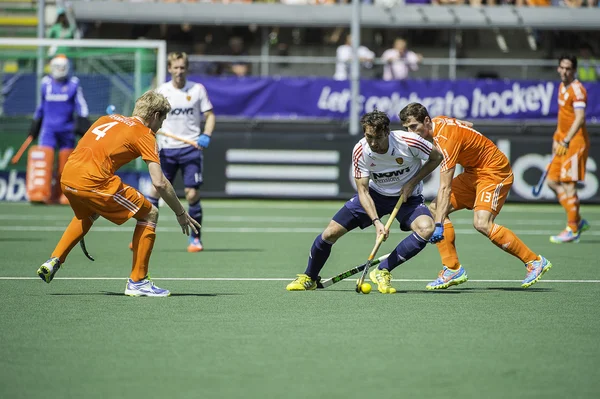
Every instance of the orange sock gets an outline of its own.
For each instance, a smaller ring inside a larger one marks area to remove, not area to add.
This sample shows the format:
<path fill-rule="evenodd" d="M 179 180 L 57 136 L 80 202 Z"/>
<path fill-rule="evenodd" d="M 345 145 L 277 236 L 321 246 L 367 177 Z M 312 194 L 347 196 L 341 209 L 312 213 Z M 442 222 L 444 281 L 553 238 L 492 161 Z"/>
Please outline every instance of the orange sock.
<path fill-rule="evenodd" d="M 577 233 L 580 220 L 579 208 L 579 199 L 576 193 L 574 196 L 567 198 L 567 205 L 566 209 L 567 213 L 567 223 L 568 225 L 574 233 Z"/>
<path fill-rule="evenodd" d="M 90 218 L 78 219 L 74 216 L 54 250 L 51 256 L 60 258 L 61 264 L 65 262 L 66 258 L 75 245 L 85 236 L 90 229 L 94 221 Z"/>
<path fill-rule="evenodd" d="M 453 225 L 449 220 L 444 223 L 444 239 L 436 244 L 441 256 L 442 264 L 449 268 L 453 270 L 457 270 L 460 266 L 457 253 L 455 246 L 455 233 Z"/>
<path fill-rule="evenodd" d="M 578 225 L 580 221 L 579 206 L 579 199 L 576 193 L 573 197 L 567 197 L 566 193 L 561 193 L 558 197 L 558 201 L 565 210 L 567 215 L 567 224 L 575 234 L 578 230 Z"/>
<path fill-rule="evenodd" d="M 155 232 L 156 224 L 148 221 L 138 221 L 134 233 L 132 242 L 133 248 L 133 262 L 130 277 L 135 282 L 139 281 L 147 277 L 149 261 L 155 240 L 156 234 Z"/>
<path fill-rule="evenodd" d="M 537 259 L 537 255 L 533 252 L 509 229 L 501 225 L 493 224 L 492 229 L 489 235 L 489 239 L 497 246 L 506 252 L 520 259 L 524 264 Z"/>

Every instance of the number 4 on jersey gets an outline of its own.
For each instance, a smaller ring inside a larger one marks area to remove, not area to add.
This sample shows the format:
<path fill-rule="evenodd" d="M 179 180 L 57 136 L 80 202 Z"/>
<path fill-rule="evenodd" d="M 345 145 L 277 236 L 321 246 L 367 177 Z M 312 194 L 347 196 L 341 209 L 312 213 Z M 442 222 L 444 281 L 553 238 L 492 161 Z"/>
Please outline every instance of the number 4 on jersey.
<path fill-rule="evenodd" d="M 114 122 L 106 123 L 98 126 L 93 129 L 92 133 L 96 135 L 96 140 L 98 140 L 106 135 L 107 131 L 120 122 Z"/>

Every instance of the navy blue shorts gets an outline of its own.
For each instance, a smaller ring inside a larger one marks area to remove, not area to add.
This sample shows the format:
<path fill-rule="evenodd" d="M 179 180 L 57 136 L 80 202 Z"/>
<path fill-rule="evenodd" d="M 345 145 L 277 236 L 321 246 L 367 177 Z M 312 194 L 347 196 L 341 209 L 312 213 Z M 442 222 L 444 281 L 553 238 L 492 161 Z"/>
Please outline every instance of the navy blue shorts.
<path fill-rule="evenodd" d="M 358 194 L 351 199 L 334 215 L 333 220 L 349 231 L 358 227 L 364 229 L 372 225 L 372 221 L 360 203 Z M 422 195 L 408 197 L 410 198 L 401 206 L 396 218 L 400 225 L 401 230 L 406 231 L 411 231 L 410 225 L 417 217 L 423 215 L 432 216 L 428 208 L 424 203 L 424 199 Z M 392 212 L 398 200 L 398 197 L 391 197 L 382 195 L 371 189 L 369 191 L 376 208 L 377 213 L 380 218 Z"/>
<path fill-rule="evenodd" d="M 187 188 L 197 188 L 201 186 L 203 182 L 202 172 L 203 166 L 203 155 L 201 151 L 191 146 L 178 149 L 161 149 L 160 154 L 160 161 L 163 172 L 169 181 L 173 182 L 178 170 L 181 169 L 182 171 L 184 186 Z"/>
<path fill-rule="evenodd" d="M 67 132 L 61 132 L 49 131 L 43 128 L 39 137 L 39 146 L 49 147 L 53 149 L 57 147 L 61 150 L 64 149 L 71 149 L 75 148 L 75 133 L 71 131 Z"/>

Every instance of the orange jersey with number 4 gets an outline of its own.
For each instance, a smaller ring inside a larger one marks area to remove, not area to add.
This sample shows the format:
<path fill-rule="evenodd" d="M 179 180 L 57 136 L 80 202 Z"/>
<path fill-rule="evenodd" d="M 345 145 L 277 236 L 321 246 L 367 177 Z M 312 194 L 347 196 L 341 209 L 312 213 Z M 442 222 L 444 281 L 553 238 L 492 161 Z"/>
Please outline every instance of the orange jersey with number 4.
<path fill-rule="evenodd" d="M 124 165 L 141 156 L 146 161 L 160 163 L 155 135 L 153 131 L 136 118 L 114 114 L 101 117 L 94 123 L 78 143 L 75 149 L 68 159 L 62 174 L 61 183 L 78 190 L 93 191 L 100 189 L 107 192 L 118 188 L 120 181 L 115 175 L 116 171 Z"/>
<path fill-rule="evenodd" d="M 485 176 L 511 173 L 510 163 L 507 158 L 498 148 L 493 142 L 476 130 L 456 119 L 443 116 L 432 118 L 434 133 L 433 131 L 434 142 L 443 154 L 444 158 L 441 165 L 441 172 L 451 169 L 458 164 L 464 168 L 466 173 L 470 173 L 481 176 Z"/>
<path fill-rule="evenodd" d="M 554 139 L 557 140 L 563 140 L 566 136 L 575 120 L 575 109 L 585 109 L 587 104 L 587 93 L 585 88 L 578 80 L 574 80 L 569 86 L 565 87 L 564 83 L 560 84 L 558 92 L 558 117 L 557 130 Z M 585 122 L 579 131 L 575 134 L 574 138 L 579 136 L 586 141 L 589 140 Z"/>

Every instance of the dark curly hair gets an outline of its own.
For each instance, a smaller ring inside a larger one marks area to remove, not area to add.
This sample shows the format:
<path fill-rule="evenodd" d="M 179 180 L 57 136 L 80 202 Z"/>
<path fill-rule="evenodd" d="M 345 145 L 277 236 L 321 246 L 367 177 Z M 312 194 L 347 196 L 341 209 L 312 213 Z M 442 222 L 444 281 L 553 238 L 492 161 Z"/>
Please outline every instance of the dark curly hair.
<path fill-rule="evenodd" d="M 558 63 L 560 66 L 560 62 L 564 60 L 567 60 L 571 62 L 574 70 L 577 70 L 578 60 L 577 62 L 577 57 L 571 54 L 562 54 L 558 59 Z"/>
<path fill-rule="evenodd" d="M 414 102 L 409 104 L 400 111 L 399 116 L 400 120 L 402 124 L 406 123 L 410 117 L 414 117 L 417 122 L 423 123 L 426 117 L 430 116 L 429 115 L 426 107 L 419 103 Z"/>
<path fill-rule="evenodd" d="M 374 131 L 378 132 L 382 131 L 389 132 L 390 120 L 386 113 L 376 110 L 365 114 L 361 118 L 360 123 L 362 127 L 364 133 L 367 126 L 372 127 Z"/>

